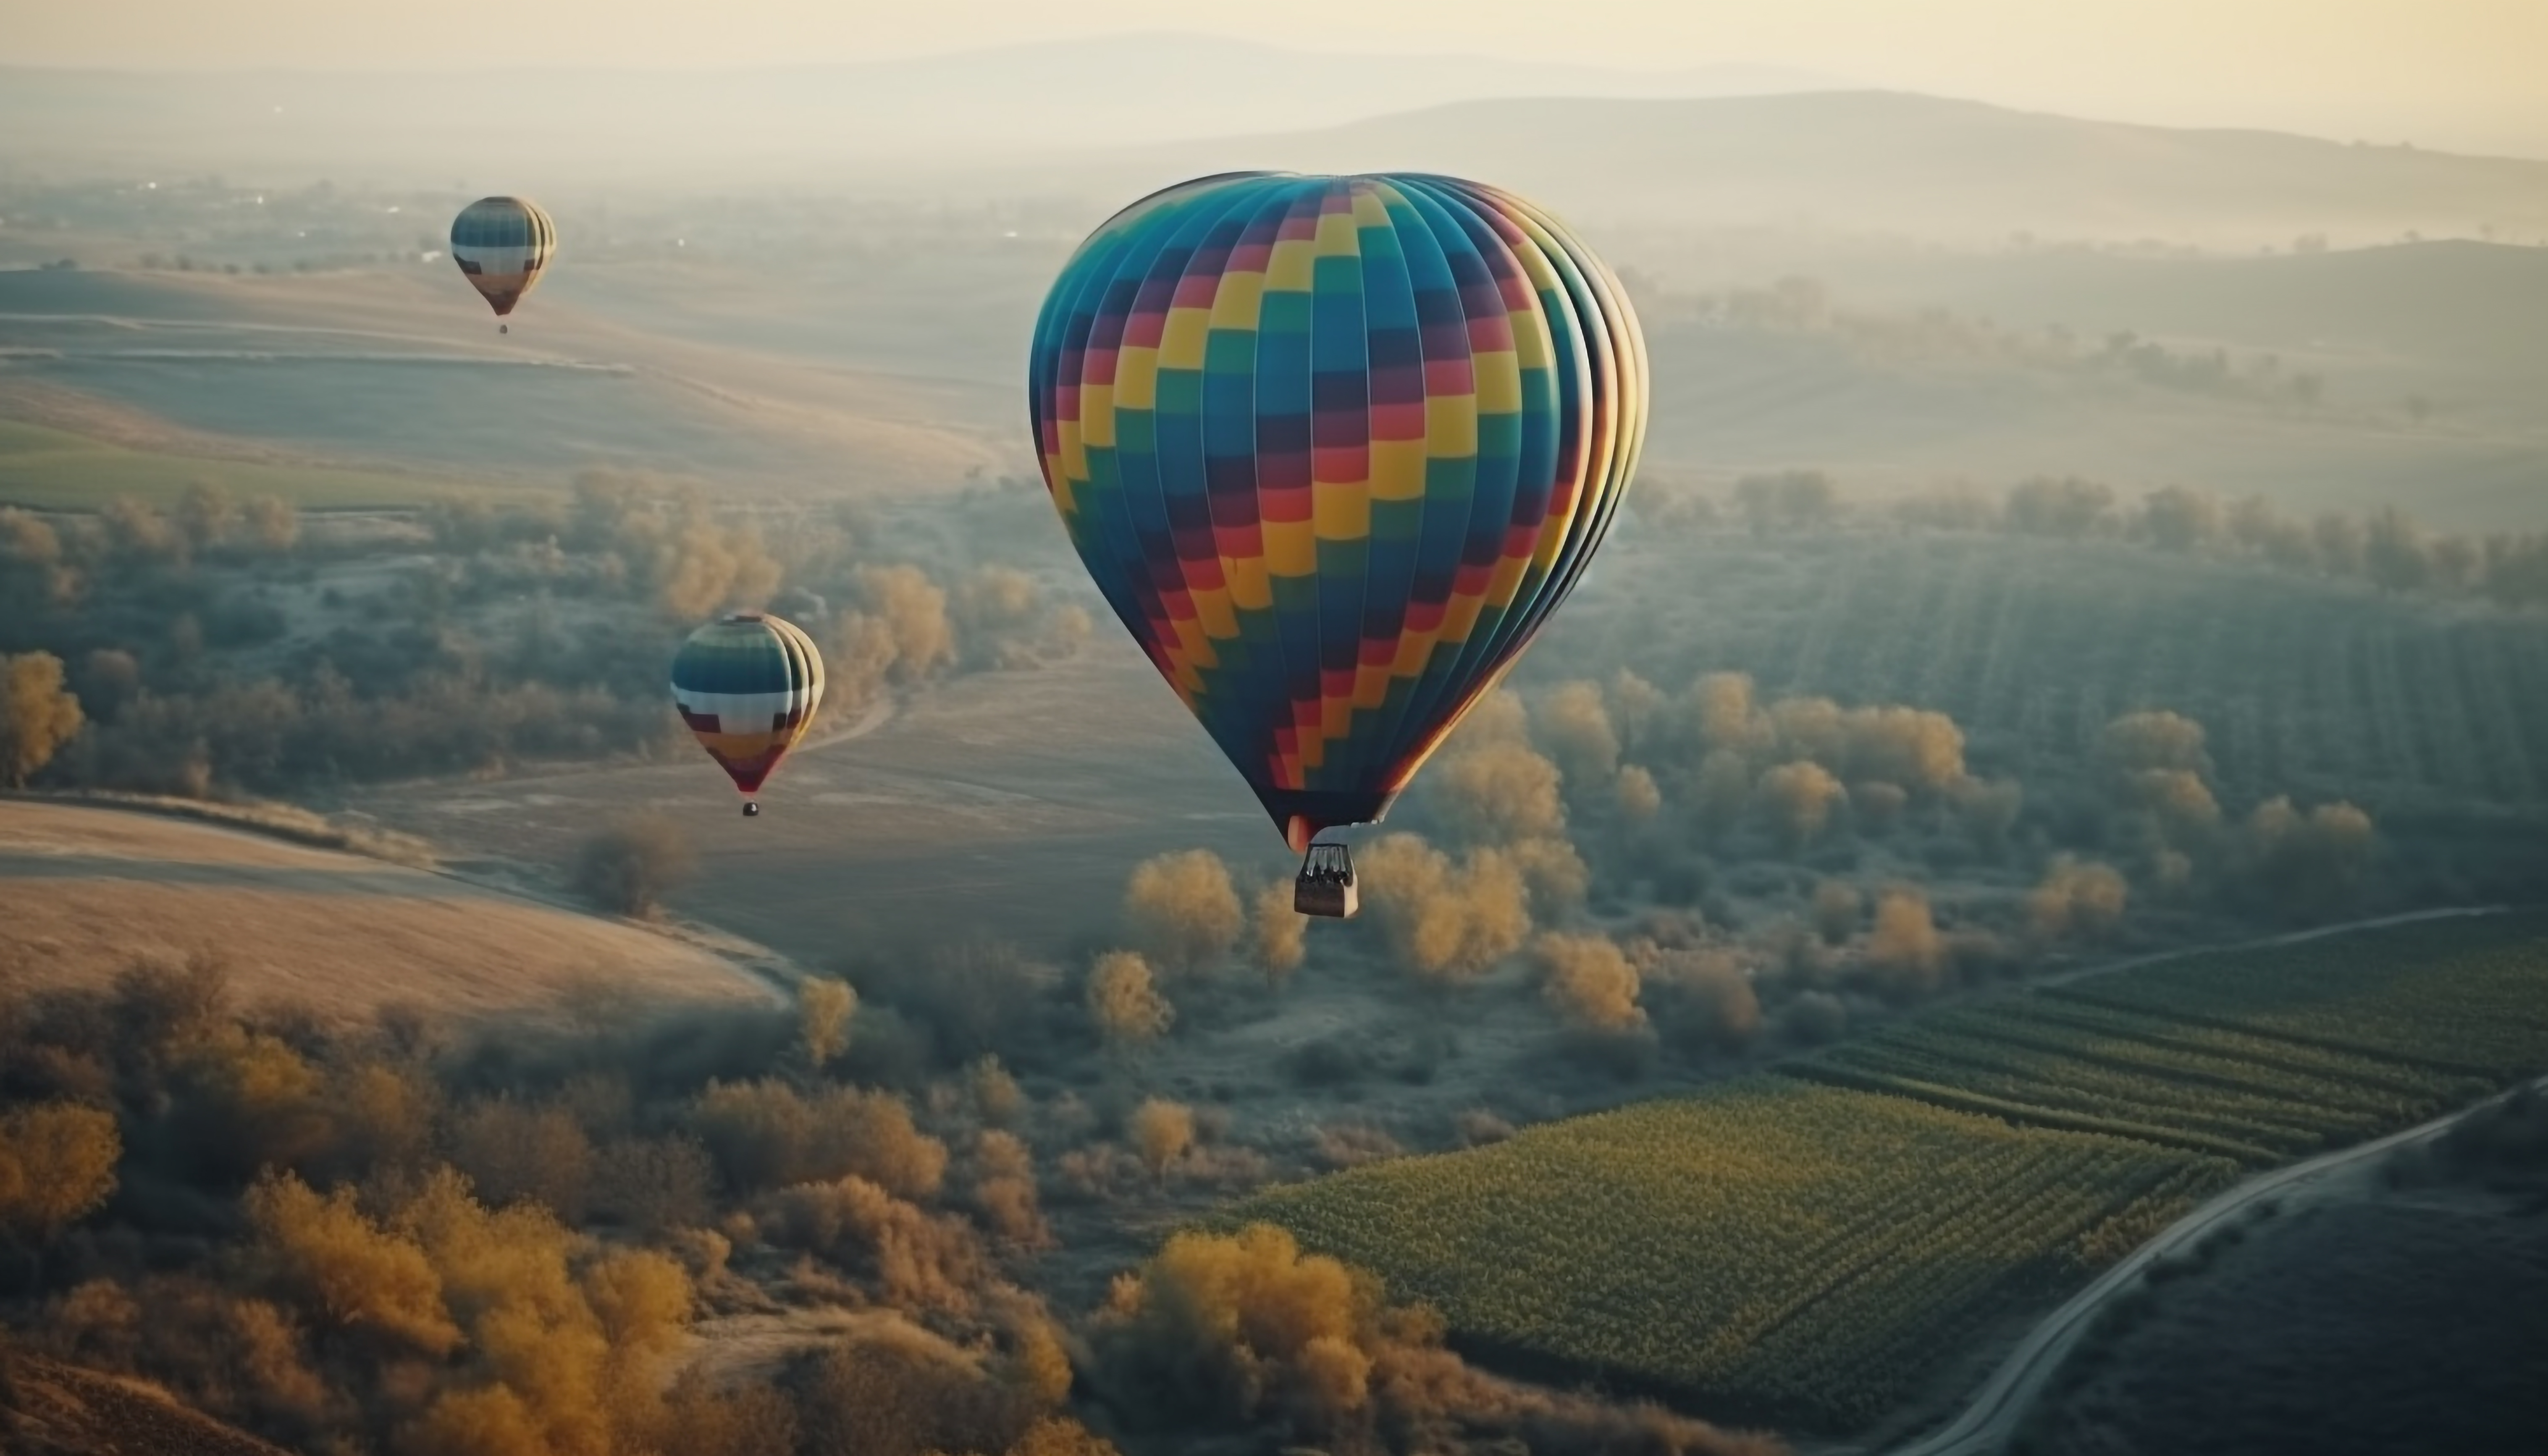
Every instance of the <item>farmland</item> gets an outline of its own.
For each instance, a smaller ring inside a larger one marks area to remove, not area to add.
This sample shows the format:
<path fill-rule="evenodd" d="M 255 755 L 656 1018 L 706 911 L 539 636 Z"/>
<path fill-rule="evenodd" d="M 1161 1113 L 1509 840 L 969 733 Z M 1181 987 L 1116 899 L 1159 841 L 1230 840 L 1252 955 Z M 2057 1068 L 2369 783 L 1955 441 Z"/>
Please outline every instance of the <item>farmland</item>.
<path fill-rule="evenodd" d="M 1863 1427 L 1915 1394 L 1966 1341 L 2050 1301 L 2246 1169 L 2408 1125 L 2548 1063 L 2548 923 L 2530 914 L 2371 932 L 2273 950 L 2196 956 L 1934 1015 L 1768 1073 L 1596 1116 L 1544 1125 L 1487 1149 L 1385 1163 L 1263 1194 L 1231 1215 L 1283 1223 L 1311 1245 L 1373 1267 L 1399 1292 L 1437 1304 L 1458 1339 L 1522 1368 L 1586 1375 L 1696 1402 L 1713 1413 L 1836 1431 Z"/>
<path fill-rule="evenodd" d="M 1813 692 L 1858 702 L 1907 701 L 1948 713 L 1964 729 L 1975 762 L 2031 781 L 2076 763 L 2116 714 L 2155 706 L 2202 721 L 2227 797 L 2342 795 L 2373 809 L 2401 806 L 2534 810 L 2548 802 L 2548 767 L 2535 726 L 2548 712 L 2548 635 L 2534 616 L 2420 606 L 2355 588 L 2104 542 L 2059 542 L 1968 533 L 1859 531 L 1785 540 L 1774 551 L 1737 533 L 1627 533 L 1581 594 L 1522 677 L 1604 655 L 1661 683 L 1703 671 L 1747 671 L 1766 696 Z"/>

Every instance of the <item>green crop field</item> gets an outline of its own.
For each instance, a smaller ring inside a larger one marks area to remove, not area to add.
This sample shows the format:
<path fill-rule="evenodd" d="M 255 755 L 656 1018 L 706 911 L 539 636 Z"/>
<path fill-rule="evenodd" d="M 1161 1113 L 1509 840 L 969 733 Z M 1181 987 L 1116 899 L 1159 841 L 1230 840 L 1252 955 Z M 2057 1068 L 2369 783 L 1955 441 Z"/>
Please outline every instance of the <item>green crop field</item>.
<path fill-rule="evenodd" d="M 238 499 L 269 494 L 303 507 L 412 505 L 449 493 L 488 494 L 486 487 L 457 485 L 424 477 L 347 469 L 195 457 L 130 449 L 49 427 L 0 420 L 0 502 L 53 509 L 95 508 L 120 496 L 161 504 L 171 503 L 195 483 L 216 484 Z"/>
<path fill-rule="evenodd" d="M 1774 1420 L 1829 1432 L 1860 1428 L 1901 1404 L 1983 1329 L 2049 1305 L 2243 1171 L 2406 1127 L 2548 1066 L 2548 916 L 2529 914 L 2403 926 L 2267 950 L 2194 956 L 1933 1014 L 1763 1075 L 1600 1115 L 1545 1125 L 1493 1147 L 1380 1164 L 1263 1193 L 1229 1215 L 1284 1224 L 1309 1245 L 1377 1270 L 1397 1293 L 1437 1304 L 1465 1346 L 1517 1367 L 1681 1397 L 1717 1418 Z"/>
<path fill-rule="evenodd" d="M 2245 1032 L 2284 1044 L 2360 1053 L 2401 1063 L 2466 1073 L 2500 1085 L 2548 1070 L 2548 917 L 2528 914 L 2395 927 L 2257 952 L 2189 957 L 2087 980 L 2047 994 L 2077 1003 L 2153 1014 Z"/>

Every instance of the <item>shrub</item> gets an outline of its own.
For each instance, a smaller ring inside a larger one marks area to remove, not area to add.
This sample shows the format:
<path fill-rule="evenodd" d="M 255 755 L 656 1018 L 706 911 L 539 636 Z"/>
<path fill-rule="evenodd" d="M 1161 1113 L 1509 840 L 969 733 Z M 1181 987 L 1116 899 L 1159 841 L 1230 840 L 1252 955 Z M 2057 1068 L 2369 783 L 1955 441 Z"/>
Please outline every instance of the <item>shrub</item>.
<path fill-rule="evenodd" d="M 636 918 L 650 918 L 660 912 L 662 897 L 687 878 L 696 861 L 691 847 L 676 825 L 661 816 L 641 815 L 599 833 L 585 842 L 579 852 L 571 874 L 574 890 L 601 909 Z"/>

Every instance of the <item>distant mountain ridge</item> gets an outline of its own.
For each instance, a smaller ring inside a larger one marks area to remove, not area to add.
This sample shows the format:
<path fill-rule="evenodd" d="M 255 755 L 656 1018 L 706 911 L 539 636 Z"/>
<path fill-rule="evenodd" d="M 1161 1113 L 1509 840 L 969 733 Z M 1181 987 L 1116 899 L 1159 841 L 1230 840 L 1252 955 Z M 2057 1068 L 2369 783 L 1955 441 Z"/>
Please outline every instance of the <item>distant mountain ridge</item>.
<path fill-rule="evenodd" d="M 281 157 L 414 160 L 436 152 L 477 162 L 514 155 L 596 158 L 609 149 L 682 162 L 779 155 L 883 158 L 922 152 L 994 156 L 1140 142 L 1170 132 L 1187 137 L 1321 127 L 1410 108 L 1501 96 L 1715 96 L 1842 87 L 1840 78 L 1773 66 L 1723 65 L 1662 73 L 1458 54 L 1328 53 L 1189 34 L 1132 34 L 852 63 L 706 71 L 505 68 L 461 73 L 274 71 L 155 73 L 0 68 L 0 122 L 24 152 L 64 148 L 129 155 L 200 145 L 209 138 Z"/>
<path fill-rule="evenodd" d="M 2090 120 L 1910 93 L 1848 89 L 1837 79 L 1757 66 L 1655 73 L 1460 55 L 1330 54 L 1187 35 L 1143 35 L 1001 47 L 892 61 L 730 71 L 500 70 L 460 74 L 118 73 L 0 69 L 0 168 L 97 168 L 128 177 L 146 165 L 302 181 L 314 176 L 564 195 L 637 186 L 892 188 L 923 197 L 1074 198 L 1093 208 L 1195 174 L 1254 166 L 1311 170 L 1428 169 L 1503 182 L 1601 227 L 1794 226 L 1996 245 L 2014 234 L 2254 248 L 2320 232 L 2340 248 L 2421 235 L 2548 240 L 2548 161 L 2358 145 L 2264 131 L 2185 130 Z"/>
<path fill-rule="evenodd" d="M 1324 171 L 1411 169 L 1448 171 L 1521 188 L 1587 221 L 1635 226 L 1799 223 L 1997 241 L 2019 230 L 2047 236 L 2131 237 L 2138 229 L 2179 242 L 2253 237 L 2288 242 L 2296 232 L 2332 232 L 2338 244 L 2395 240 L 2405 229 L 2476 237 L 2485 228 L 2523 241 L 2548 240 L 2548 161 L 2468 156 L 2403 147 L 2367 147 L 2272 132 L 2172 129 L 2078 119 L 1910 93 L 1832 91 L 1703 99 L 1517 99 L 1450 104 L 1309 132 L 1171 146 L 1123 160 L 1129 171 L 1269 166 Z"/>

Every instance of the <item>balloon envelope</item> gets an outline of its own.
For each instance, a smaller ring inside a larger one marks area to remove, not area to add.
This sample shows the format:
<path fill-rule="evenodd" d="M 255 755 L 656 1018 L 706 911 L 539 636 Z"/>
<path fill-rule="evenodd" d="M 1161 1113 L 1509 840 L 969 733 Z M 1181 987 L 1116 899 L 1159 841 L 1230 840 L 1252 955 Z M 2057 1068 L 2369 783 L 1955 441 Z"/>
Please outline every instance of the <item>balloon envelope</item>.
<path fill-rule="evenodd" d="M 781 759 L 807 733 L 823 694 L 824 677 L 820 655 L 804 631 L 777 616 L 742 612 L 698 628 L 674 659 L 671 676 L 674 698 L 682 719 L 706 751 L 747 794 L 757 791 Z"/>
<path fill-rule="evenodd" d="M 450 240 L 453 259 L 499 317 L 506 316 L 537 283 L 557 244 L 556 227 L 545 212 L 525 199 L 499 196 L 482 199 L 463 209 L 452 225 Z"/>
<path fill-rule="evenodd" d="M 1643 444 L 1647 368 L 1637 321 L 1615 277 L 1560 222 L 1509 192 L 1438 176 L 1228 174 L 1165 190 L 1119 214 L 1081 245 L 1047 295 L 1030 355 L 1030 411 L 1048 489 L 1082 560 L 1119 617 L 1249 783 L 1296 849 L 1327 826 L 1374 821 L 1473 703 L 1494 686 L 1575 584 L 1612 520 Z"/>

